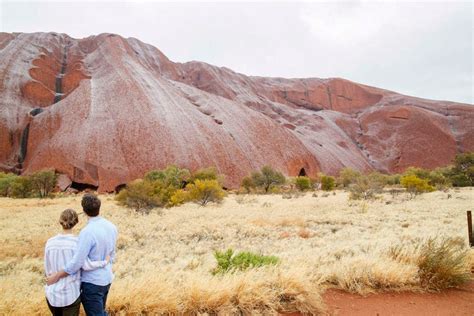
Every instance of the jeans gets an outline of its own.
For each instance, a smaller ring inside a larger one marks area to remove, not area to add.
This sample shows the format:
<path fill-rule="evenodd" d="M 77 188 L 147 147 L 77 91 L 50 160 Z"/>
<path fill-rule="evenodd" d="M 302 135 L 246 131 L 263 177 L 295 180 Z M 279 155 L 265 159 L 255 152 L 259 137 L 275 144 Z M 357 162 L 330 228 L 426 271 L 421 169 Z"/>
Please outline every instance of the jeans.
<path fill-rule="evenodd" d="M 85 311 L 87 316 L 108 316 L 107 312 L 105 311 L 107 296 L 111 285 L 101 286 L 85 282 L 81 282 L 81 300 Z"/>
<path fill-rule="evenodd" d="M 47 301 L 48 306 L 53 316 L 79 316 L 80 306 L 81 301 L 79 296 L 75 302 L 68 306 L 62 307 L 55 307 L 51 305 L 50 304 L 48 300 Z"/>

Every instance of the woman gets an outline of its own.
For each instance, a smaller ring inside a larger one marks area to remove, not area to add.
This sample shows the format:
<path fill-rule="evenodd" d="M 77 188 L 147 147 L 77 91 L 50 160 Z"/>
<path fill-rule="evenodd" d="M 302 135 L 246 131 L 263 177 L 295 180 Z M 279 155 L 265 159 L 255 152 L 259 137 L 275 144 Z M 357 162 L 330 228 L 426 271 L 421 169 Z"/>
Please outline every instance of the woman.
<path fill-rule="evenodd" d="M 61 213 L 59 222 L 63 229 L 61 233 L 49 239 L 46 244 L 44 261 L 45 263 L 45 272 L 47 276 L 60 270 L 73 258 L 78 239 L 72 232 L 72 228 L 78 223 L 78 215 L 73 209 L 66 209 Z M 70 316 L 79 315 L 80 305 L 80 289 L 81 281 L 80 272 L 63 278 L 56 283 L 45 286 L 46 296 L 49 309 L 53 315 Z M 108 256 L 106 260 L 98 261 L 91 261 L 87 259 L 82 269 L 87 271 L 105 267 L 109 263 L 110 257 Z"/>

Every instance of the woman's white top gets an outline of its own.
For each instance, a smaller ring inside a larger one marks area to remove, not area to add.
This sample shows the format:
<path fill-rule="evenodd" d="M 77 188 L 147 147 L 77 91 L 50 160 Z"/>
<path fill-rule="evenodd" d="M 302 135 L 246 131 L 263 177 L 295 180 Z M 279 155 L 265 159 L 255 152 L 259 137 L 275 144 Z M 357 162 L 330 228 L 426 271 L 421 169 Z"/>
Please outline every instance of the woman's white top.
<path fill-rule="evenodd" d="M 46 275 L 52 274 L 64 269 L 65 265 L 72 260 L 77 246 L 78 237 L 72 234 L 58 234 L 47 241 L 45 249 L 44 262 Z M 55 307 L 64 307 L 70 305 L 75 302 L 80 295 L 80 289 L 81 281 L 80 270 L 76 273 L 60 279 L 57 283 L 45 286 L 46 296 L 49 303 Z M 104 267 L 107 263 L 105 260 L 101 261 L 91 261 L 88 258 L 81 269 L 86 271 Z"/>

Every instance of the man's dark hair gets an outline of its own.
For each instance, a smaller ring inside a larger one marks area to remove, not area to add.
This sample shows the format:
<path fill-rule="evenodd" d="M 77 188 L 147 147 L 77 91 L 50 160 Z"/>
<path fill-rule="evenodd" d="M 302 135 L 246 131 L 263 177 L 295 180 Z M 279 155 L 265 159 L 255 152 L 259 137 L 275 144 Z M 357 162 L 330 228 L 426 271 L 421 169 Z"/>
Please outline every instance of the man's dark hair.
<path fill-rule="evenodd" d="M 101 203 L 100 199 L 95 195 L 90 193 L 86 193 L 83 197 L 81 203 L 83 210 L 88 216 L 93 217 L 97 216 L 99 214 Z"/>

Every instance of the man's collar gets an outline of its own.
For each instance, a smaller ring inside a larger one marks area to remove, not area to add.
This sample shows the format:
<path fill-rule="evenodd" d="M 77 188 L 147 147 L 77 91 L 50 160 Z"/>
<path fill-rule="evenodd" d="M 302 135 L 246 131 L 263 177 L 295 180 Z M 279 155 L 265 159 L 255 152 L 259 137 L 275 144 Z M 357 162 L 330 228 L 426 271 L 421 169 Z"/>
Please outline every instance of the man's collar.
<path fill-rule="evenodd" d="M 88 222 L 90 222 L 95 221 L 100 219 L 101 218 L 99 215 L 94 217 L 89 217 Z"/>

